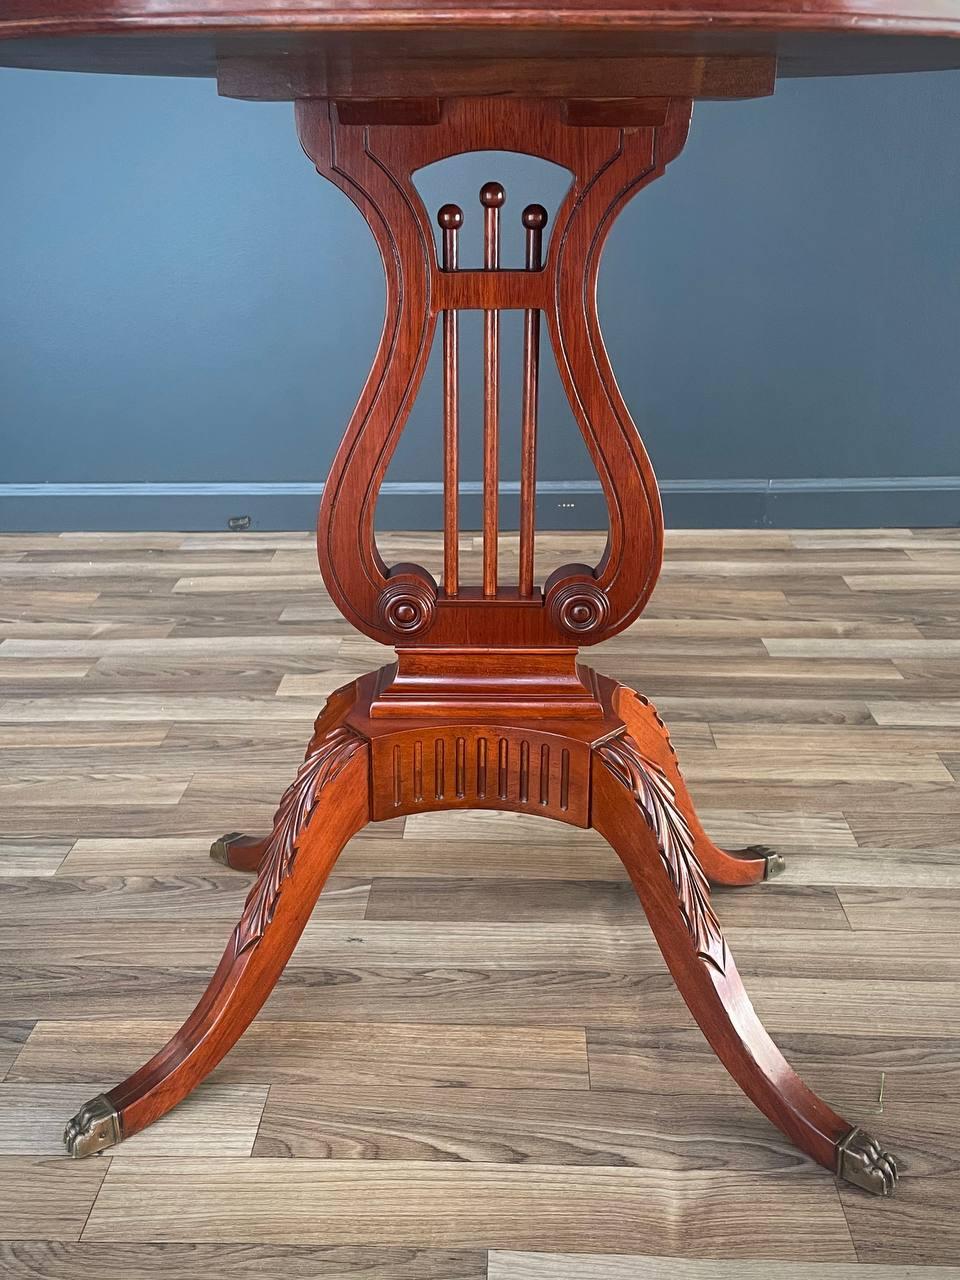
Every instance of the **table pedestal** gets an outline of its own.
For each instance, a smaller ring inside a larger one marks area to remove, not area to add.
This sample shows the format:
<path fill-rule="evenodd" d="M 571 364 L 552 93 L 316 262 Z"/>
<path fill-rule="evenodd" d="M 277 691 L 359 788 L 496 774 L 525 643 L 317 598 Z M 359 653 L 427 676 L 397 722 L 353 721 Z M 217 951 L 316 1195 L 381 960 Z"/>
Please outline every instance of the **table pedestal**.
<path fill-rule="evenodd" d="M 766 1033 L 746 995 L 710 900 L 709 884 L 752 885 L 782 870 L 782 858 L 764 847 L 726 853 L 711 842 L 697 818 L 665 726 L 648 700 L 577 663 L 578 648 L 614 635 L 638 616 L 656 583 L 662 552 L 662 517 L 655 477 L 606 357 L 596 313 L 596 279 L 603 243 L 618 210 L 681 150 L 690 120 L 690 99 L 650 98 L 614 102 L 491 98 L 340 103 L 306 100 L 297 105 L 300 140 L 319 170 L 354 199 L 378 241 L 387 281 L 386 321 L 374 365 L 325 486 L 319 521 L 319 558 L 327 589 L 346 617 L 366 634 L 397 646 L 398 662 L 337 691 L 320 714 L 303 764 L 280 804 L 269 837 L 226 836 L 211 848 L 214 858 L 257 877 L 216 972 L 198 1006 L 164 1049 L 122 1084 L 86 1104 L 65 1129 L 66 1148 L 76 1157 L 104 1149 L 157 1120 L 186 1096 L 221 1060 L 256 1015 L 282 972 L 343 845 L 369 822 L 436 809 L 491 808 L 531 813 L 602 833 L 623 861 L 681 994 L 720 1060 L 758 1108 L 812 1159 L 868 1190 L 887 1196 L 897 1185 L 897 1165 L 867 1134 L 836 1114 L 803 1084 Z M 567 564 L 535 587 L 534 556 L 538 382 L 542 320 L 567 394 L 606 494 L 611 529 L 599 565 Z M 438 328 L 443 346 L 444 573 L 440 584 L 420 565 L 383 563 L 373 534 L 376 496 L 415 399 Z M 497 149 L 532 153 L 567 167 L 573 178 L 545 247 L 547 214 L 538 204 L 524 209 L 525 266 L 513 271 L 500 267 L 503 188 L 491 181 L 480 191 L 484 267 L 458 268 L 464 211 L 450 204 L 439 210 L 440 248 L 411 176 L 417 169 L 455 153 Z M 480 583 L 462 582 L 459 561 L 459 311 L 484 312 L 484 394 L 483 566 Z M 524 312 L 521 424 L 521 515 L 517 582 L 499 581 L 500 313 L 512 309 Z"/>

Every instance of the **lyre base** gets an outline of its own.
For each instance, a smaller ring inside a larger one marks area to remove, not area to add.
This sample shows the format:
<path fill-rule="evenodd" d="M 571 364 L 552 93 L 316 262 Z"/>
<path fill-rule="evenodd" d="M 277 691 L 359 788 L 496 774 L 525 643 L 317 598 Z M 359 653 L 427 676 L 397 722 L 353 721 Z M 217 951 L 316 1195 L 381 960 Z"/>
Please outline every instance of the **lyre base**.
<path fill-rule="evenodd" d="M 637 618 L 657 582 L 664 526 L 655 476 L 610 367 L 599 328 L 595 290 L 603 243 L 619 210 L 680 152 L 689 125 L 691 101 L 681 94 L 656 104 L 486 97 L 452 98 L 411 117 L 407 105 L 300 101 L 296 110 L 301 143 L 320 171 L 354 200 L 377 240 L 386 277 L 386 319 L 374 364 L 324 488 L 318 528 L 319 561 L 331 598 L 359 631 L 398 648 L 398 662 L 335 693 L 319 717 L 303 764 L 281 801 L 269 836 L 225 836 L 210 852 L 229 866 L 257 872 L 241 916 L 202 1001 L 167 1045 L 123 1083 L 85 1105 L 64 1134 L 72 1156 L 98 1151 L 160 1119 L 216 1067 L 256 1015 L 281 975 L 343 845 L 369 822 L 440 809 L 503 808 L 597 830 L 622 859 L 677 987 L 721 1062 L 758 1108 L 813 1160 L 868 1190 L 889 1195 L 897 1182 L 896 1162 L 807 1088 L 772 1043 L 750 1004 L 710 900 L 710 884 L 753 885 L 782 869 L 782 859 L 764 847 L 729 853 L 713 844 L 696 816 L 664 724 L 647 700 L 577 663 L 578 649 L 616 634 Z M 538 586 L 533 575 L 540 325 L 547 333 L 566 395 L 600 478 L 609 513 L 608 545 L 598 565 L 565 564 Z M 435 161 L 473 149 L 530 152 L 566 167 L 573 177 L 545 246 L 546 209 L 529 204 L 520 216 L 527 249 L 523 270 L 503 270 L 500 260 L 502 186 L 491 180 L 480 191 L 483 270 L 457 268 L 463 210 L 448 204 L 440 209 L 441 253 L 412 175 Z M 375 545 L 376 497 L 422 379 L 438 328 L 443 352 L 444 571 L 440 582 L 417 564 L 385 565 Z M 459 314 L 463 309 L 484 312 L 482 581 L 462 583 L 459 562 Z M 502 582 L 499 549 L 500 312 L 524 312 L 517 582 Z"/>
<path fill-rule="evenodd" d="M 376 719 L 370 712 L 382 673 L 374 673 L 333 694 L 318 722 L 303 765 L 281 802 L 271 835 L 261 839 L 233 834 L 215 842 L 210 854 L 229 866 L 258 873 L 241 917 L 206 993 L 187 1022 L 155 1057 L 120 1086 L 84 1105 L 66 1128 L 68 1154 L 82 1156 L 101 1151 L 161 1118 L 211 1072 L 248 1026 L 282 972 L 341 848 L 365 824 L 403 814 L 459 808 L 497 808 L 529 813 L 600 831 L 623 861 L 679 990 L 717 1055 L 753 1102 L 803 1151 L 841 1177 L 876 1194 L 891 1195 L 897 1183 L 897 1164 L 874 1140 L 838 1115 L 807 1088 L 779 1054 L 750 1005 L 710 901 L 709 883 L 755 884 L 783 867 L 771 850 L 722 851 L 705 836 L 687 793 L 666 728 L 649 701 L 603 677 L 594 677 L 603 712 L 598 720 L 473 713 L 455 721 Z"/>

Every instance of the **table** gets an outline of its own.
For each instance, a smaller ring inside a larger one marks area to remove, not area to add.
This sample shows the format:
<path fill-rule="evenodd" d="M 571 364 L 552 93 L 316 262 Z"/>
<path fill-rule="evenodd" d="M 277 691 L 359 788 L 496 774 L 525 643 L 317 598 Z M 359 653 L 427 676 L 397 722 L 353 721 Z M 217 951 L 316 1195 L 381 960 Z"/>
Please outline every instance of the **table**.
<path fill-rule="evenodd" d="M 252 1021 L 281 974 L 342 847 L 367 823 L 432 810 L 489 807 L 533 814 L 600 832 L 622 858 L 680 993 L 718 1057 L 753 1103 L 798 1147 L 841 1178 L 884 1196 L 897 1187 L 897 1164 L 866 1131 L 835 1113 L 789 1067 L 751 1007 L 710 899 L 710 884 L 751 885 L 781 872 L 784 861 L 767 847 L 722 851 L 700 825 L 662 719 L 647 699 L 578 663 L 579 649 L 615 635 L 638 617 L 654 588 L 662 561 L 663 523 L 656 479 L 607 358 L 598 321 L 595 286 L 604 240 L 623 205 L 662 173 L 685 143 L 695 98 L 750 98 L 772 93 L 776 76 L 960 68 L 960 6 L 951 0 L 695 0 L 493 0 L 432 5 L 411 0 L 58 0 L 11 0 L 0 19 L 0 66 L 214 77 L 226 96 L 295 101 L 300 143 L 319 171 L 355 202 L 377 240 L 386 278 L 386 314 L 380 347 L 324 488 L 318 523 L 319 566 L 333 600 L 359 631 L 396 647 L 398 661 L 335 692 L 320 713 L 303 764 L 282 798 L 269 836 L 226 835 L 211 847 L 214 859 L 257 876 L 207 992 L 182 1027 L 152 1059 L 117 1087 L 87 1102 L 65 1128 L 65 1147 L 75 1157 L 101 1151 L 161 1118 L 211 1072 Z M 565 390 L 604 489 L 610 535 L 599 565 L 567 564 L 538 585 L 534 571 L 538 387 L 544 327 Z M 378 552 L 373 523 L 377 495 L 437 339 L 443 359 L 444 564 L 440 582 L 416 563 L 386 564 Z M 411 176 L 436 160 L 474 150 L 513 150 L 553 161 L 571 172 L 571 185 L 550 227 L 540 204 L 522 210 L 525 267 L 504 270 L 499 259 L 506 193 L 495 179 L 485 184 L 472 211 L 448 203 L 436 212 L 437 233 Z M 459 561 L 460 311 L 483 312 L 483 556 L 479 583 L 462 581 Z M 499 571 L 500 316 L 522 311 L 521 478 L 518 573 L 504 582 Z M 459 268 L 460 242 L 473 229 L 482 237 L 483 267 Z"/>

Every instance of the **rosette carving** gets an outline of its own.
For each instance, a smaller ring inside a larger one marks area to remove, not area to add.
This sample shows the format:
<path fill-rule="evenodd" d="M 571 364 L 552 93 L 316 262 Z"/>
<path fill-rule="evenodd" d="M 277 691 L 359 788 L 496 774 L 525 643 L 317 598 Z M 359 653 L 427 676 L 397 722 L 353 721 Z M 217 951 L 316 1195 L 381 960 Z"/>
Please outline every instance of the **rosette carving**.
<path fill-rule="evenodd" d="M 381 623 L 392 631 L 404 636 L 412 635 L 426 630 L 434 620 L 436 608 L 437 592 L 436 587 L 422 579 L 414 578 L 392 579 L 379 595 L 378 613 Z"/>
<path fill-rule="evenodd" d="M 364 740 L 351 729 L 340 726 L 309 747 L 307 755 L 294 780 L 283 795 L 275 817 L 273 830 L 265 849 L 256 880 L 247 898 L 241 918 L 234 932 L 234 951 L 238 956 L 259 942 L 273 918 L 281 891 L 293 868 L 299 839 L 315 808 L 323 788 L 334 780 L 354 755 L 364 744 Z"/>
<path fill-rule="evenodd" d="M 597 754 L 609 771 L 622 783 L 632 791 L 638 806 L 656 837 L 661 858 L 677 896 L 682 916 L 701 959 L 723 974 L 726 967 L 726 947 L 720 924 L 712 908 L 708 880 L 695 854 L 693 837 L 685 820 L 677 805 L 673 787 L 660 768 L 642 754 L 634 740 L 624 733 L 600 745 Z"/>
<path fill-rule="evenodd" d="M 546 602 L 552 621 L 559 627 L 579 637 L 605 628 L 610 616 L 610 608 L 607 596 L 592 580 L 575 579 L 560 583 L 548 591 Z"/>

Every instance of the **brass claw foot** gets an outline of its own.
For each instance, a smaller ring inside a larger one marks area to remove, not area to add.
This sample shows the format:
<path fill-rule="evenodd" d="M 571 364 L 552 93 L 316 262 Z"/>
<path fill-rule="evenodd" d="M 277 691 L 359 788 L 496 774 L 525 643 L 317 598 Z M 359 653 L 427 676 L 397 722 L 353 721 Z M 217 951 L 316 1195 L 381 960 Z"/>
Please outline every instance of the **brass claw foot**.
<path fill-rule="evenodd" d="M 67 1124 L 64 1130 L 63 1139 L 70 1157 L 80 1158 L 96 1153 L 120 1142 L 122 1137 L 119 1115 L 106 1095 L 101 1094 L 84 1104 L 78 1112 Z"/>
<path fill-rule="evenodd" d="M 770 880 L 782 874 L 785 869 L 786 864 L 783 856 L 766 846 L 760 845 L 754 845 L 746 848 L 743 852 L 764 858 L 765 864 L 764 880 Z"/>
<path fill-rule="evenodd" d="M 854 1128 L 839 1145 L 837 1159 L 837 1176 L 874 1194 L 888 1196 L 894 1194 L 898 1182 L 899 1172 L 894 1157 L 882 1150 L 877 1141 L 860 1128 Z"/>
<path fill-rule="evenodd" d="M 228 856 L 228 846 L 234 841 L 241 838 L 241 833 L 231 832 L 214 841 L 210 848 L 210 859 L 229 867 Z"/>

